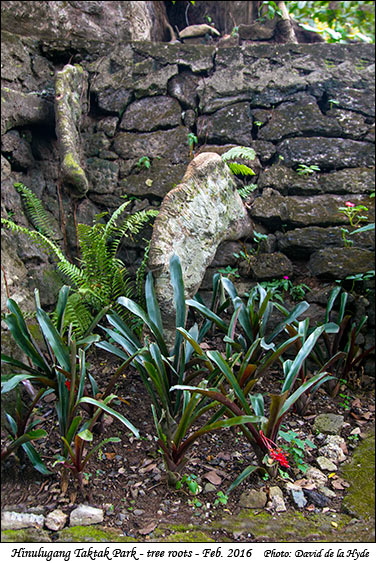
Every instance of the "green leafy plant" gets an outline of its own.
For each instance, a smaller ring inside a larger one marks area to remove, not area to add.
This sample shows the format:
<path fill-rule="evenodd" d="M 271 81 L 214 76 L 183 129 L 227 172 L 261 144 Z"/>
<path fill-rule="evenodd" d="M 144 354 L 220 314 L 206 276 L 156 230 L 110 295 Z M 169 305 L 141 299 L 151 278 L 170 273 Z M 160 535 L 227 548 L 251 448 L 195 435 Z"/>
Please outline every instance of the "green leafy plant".
<path fill-rule="evenodd" d="M 186 321 L 186 310 L 182 272 L 179 258 L 174 254 L 170 261 L 170 274 L 176 312 L 176 325 L 175 338 L 171 348 L 168 342 L 162 322 L 161 313 L 155 295 L 152 273 L 148 274 L 145 287 L 146 311 L 127 297 L 119 297 L 118 302 L 141 319 L 147 328 L 147 336 L 144 348 L 136 336 L 116 314 L 107 315 L 108 320 L 115 330 L 103 327 L 108 335 L 120 348 L 109 342 L 100 342 L 98 346 L 123 359 L 130 361 L 137 370 L 152 402 L 152 412 L 158 438 L 157 443 L 162 453 L 168 477 L 169 483 L 174 486 L 180 477 L 180 473 L 187 462 L 186 454 L 193 444 L 204 434 L 237 424 L 244 419 L 235 417 L 219 421 L 215 415 L 200 426 L 198 430 L 192 431 L 192 425 L 199 425 L 199 419 L 214 407 L 214 404 L 198 394 L 190 395 L 174 386 L 188 382 L 200 376 L 200 366 L 206 367 L 207 359 L 200 356 L 191 357 L 199 338 L 198 328 L 195 324 L 187 333 L 194 344 L 186 343 L 181 333 Z M 192 368 L 192 374 L 187 372 Z"/>
<path fill-rule="evenodd" d="M 319 4 L 314 1 L 289 1 L 288 6 L 289 12 L 303 28 L 321 34 L 325 41 L 332 43 L 346 43 L 355 41 L 359 42 L 374 43 L 375 39 L 375 18 L 374 3 L 370 1 L 357 1 L 352 2 L 340 1 L 335 3 L 328 1 L 324 1 Z"/>
<path fill-rule="evenodd" d="M 321 326 L 325 328 L 321 339 L 314 347 L 309 359 L 320 369 L 326 369 L 332 371 L 337 376 L 329 381 L 326 386 L 331 395 L 335 397 L 339 391 L 341 380 L 347 381 L 349 386 L 354 383 L 354 376 L 367 358 L 375 348 L 374 346 L 364 350 L 357 342 L 358 337 L 367 320 L 366 314 L 357 322 L 353 320 L 350 312 L 346 311 L 346 306 L 349 294 L 336 285 L 329 295 L 324 321 Z M 308 322 L 300 326 L 296 323 L 292 323 L 288 330 L 291 335 L 301 333 L 305 339 L 310 333 Z M 339 300 L 338 312 L 334 312 L 334 306 Z M 308 372 L 307 365 L 305 367 L 304 378 Z M 278 308 L 283 312 L 284 308 L 279 304 Z"/>
<path fill-rule="evenodd" d="M 200 488 L 197 482 L 197 476 L 193 474 L 189 474 L 191 475 L 185 475 L 180 479 L 177 481 L 175 486 L 176 490 L 180 490 L 183 486 L 185 484 L 189 491 L 191 495 L 196 495 L 200 492 Z"/>
<path fill-rule="evenodd" d="M 211 386 L 209 381 L 200 387 L 181 385 L 174 388 L 188 391 L 193 394 L 200 394 L 221 405 L 220 411 L 230 416 L 240 417 L 255 416 L 254 420 L 239 422 L 239 427 L 250 443 L 257 457 L 258 466 L 248 466 L 230 486 L 227 493 L 237 486 L 254 471 L 261 468 L 269 473 L 275 474 L 278 464 L 288 468 L 288 463 L 282 451 L 275 444 L 282 421 L 301 395 L 315 385 L 323 383 L 331 378 L 324 372 L 319 372 L 303 384 L 293 391 L 297 377 L 303 363 L 325 328 L 318 326 L 302 346 L 294 360 L 287 360 L 282 363 L 284 378 L 284 382 L 280 393 L 269 394 L 269 416 L 266 418 L 266 409 L 263 395 L 259 393 L 255 394 L 250 394 L 249 378 L 253 375 L 251 369 L 244 378 L 244 371 L 234 369 L 235 364 L 234 360 L 227 362 L 217 350 L 204 352 L 196 342 L 195 350 L 201 350 L 200 355 L 207 358 L 209 371 L 213 374 L 218 371 L 226 383 L 225 388 L 220 377 L 220 385 Z M 193 346 L 192 338 L 184 329 L 178 329 Z"/>
<path fill-rule="evenodd" d="M 283 276 L 283 279 L 275 279 L 271 281 L 264 282 L 260 282 L 260 285 L 266 289 L 272 289 L 274 299 L 277 299 L 283 303 L 284 301 L 284 295 L 287 291 L 291 297 L 295 301 L 299 301 L 304 298 L 306 292 L 311 290 L 306 284 L 296 284 L 295 286 L 288 276 Z"/>
<path fill-rule="evenodd" d="M 218 271 L 225 276 L 233 280 L 237 278 L 240 278 L 240 274 L 238 272 L 238 268 L 236 268 L 229 266 L 224 267 L 226 268 L 219 268 Z"/>
<path fill-rule="evenodd" d="M 49 473 L 28 441 L 45 436 L 42 432 L 35 433 L 32 429 L 39 421 L 30 421 L 31 413 L 42 398 L 53 390 L 57 398 L 55 402 L 60 436 L 63 443 L 62 454 L 57 460 L 71 470 L 82 489 L 82 472 L 93 452 L 100 448 L 104 441 L 87 454 L 83 455 L 84 443 L 92 440 L 91 431 L 94 425 L 99 422 L 104 411 L 123 422 L 133 433 L 139 434 L 127 419 L 112 409 L 108 404 L 117 397 L 112 392 L 117 380 L 129 364 L 132 358 L 123 363 L 100 394 L 100 400 L 94 397 L 99 397 L 99 388 L 86 369 L 86 352 L 93 343 L 99 341 L 99 335 L 92 334 L 76 341 L 70 330 L 64 337 L 64 319 L 70 287 L 64 286 L 60 289 L 54 323 L 40 305 L 39 292 L 35 289 L 36 319 L 39 327 L 41 343 L 32 335 L 21 311 L 14 300 L 8 298 L 7 305 L 10 312 L 4 319 L 16 344 L 28 358 L 29 364 L 24 363 L 13 357 L 2 354 L 2 362 L 18 372 L 2 375 L 2 393 L 6 393 L 21 385 L 32 384 L 33 396 L 30 406 L 21 417 L 21 409 L 16 410 L 17 422 L 8 417 L 14 440 L 10 448 L 21 445 L 38 471 Z M 79 427 L 84 418 L 78 412 L 79 408 L 84 410 L 88 416 L 82 427 Z M 89 386 L 85 384 L 86 375 L 90 382 L 92 397 L 88 396 Z M 67 462 L 68 453 L 71 457 L 72 465 Z M 66 476 L 63 472 L 62 483 L 66 483 Z M 75 449 L 70 446 L 73 440 Z M 40 388 L 35 391 L 34 386 Z"/>
<path fill-rule="evenodd" d="M 147 169 L 149 169 L 151 165 L 151 163 L 150 158 L 147 156 L 141 156 L 136 165 L 138 168 L 142 168 L 143 167 Z"/>
<path fill-rule="evenodd" d="M 319 167 L 315 165 L 311 165 L 299 164 L 296 171 L 297 171 L 298 175 L 304 176 L 308 176 L 315 173 L 316 172 L 320 171 Z"/>
<path fill-rule="evenodd" d="M 37 394 L 26 413 L 23 413 L 23 403 L 18 392 L 16 410 L 15 415 L 16 419 L 12 417 L 9 413 L 5 412 L 6 422 L 5 427 L 9 433 L 6 439 L 8 443 L 4 447 L 1 452 L 1 461 L 4 461 L 9 455 L 18 450 L 21 446 L 35 469 L 46 476 L 51 473 L 43 462 L 40 456 L 33 445 L 33 441 L 39 440 L 47 437 L 47 432 L 41 428 L 36 429 L 34 428 L 42 422 L 38 419 L 34 420 L 30 420 L 33 411 L 39 399 L 42 397 L 43 393 Z"/>
<path fill-rule="evenodd" d="M 145 210 L 123 216 L 130 202 L 126 201 L 113 213 L 107 223 L 101 222 L 106 213 L 98 214 L 92 226 L 81 224 L 77 226 L 78 238 L 78 243 L 81 255 L 79 267 L 66 258 L 62 250 L 54 238 L 50 226 L 50 219 L 38 198 L 27 188 L 21 184 L 16 184 L 18 190 L 24 199 L 36 230 L 31 230 L 20 226 L 6 219 L 1 219 L 2 223 L 14 232 L 25 234 L 54 257 L 57 263 L 57 268 L 62 275 L 75 288 L 71 292 L 66 307 L 64 319 L 65 327 L 71 325 L 77 337 L 84 337 L 88 332 L 97 315 L 102 315 L 112 306 L 116 306 L 116 299 L 121 295 L 134 296 L 134 290 L 125 265 L 117 255 L 122 241 L 126 237 L 133 237 L 138 234 L 145 224 L 159 213 L 155 210 Z"/>
<path fill-rule="evenodd" d="M 214 506 L 218 506 L 219 504 L 226 505 L 229 497 L 222 491 L 218 491 L 216 500 L 214 502 Z"/>
<path fill-rule="evenodd" d="M 302 473 L 306 473 L 308 466 L 304 461 L 304 459 L 306 448 L 315 449 L 316 445 L 308 439 L 303 440 L 299 438 L 297 433 L 291 430 L 286 432 L 287 431 L 279 430 L 279 436 L 288 443 L 286 445 L 282 444 L 282 448 L 288 455 L 290 459 L 293 459 L 297 467 Z"/>
<path fill-rule="evenodd" d="M 196 135 L 194 133 L 190 132 L 187 136 L 187 140 L 190 150 L 189 156 L 192 157 L 194 148 L 198 143 L 198 139 Z"/>
<path fill-rule="evenodd" d="M 238 192 L 240 196 L 243 200 L 248 198 L 250 194 L 254 192 L 257 188 L 258 187 L 257 184 L 251 184 L 238 188 Z"/>
<path fill-rule="evenodd" d="M 249 147 L 237 146 L 232 148 L 227 151 L 222 155 L 222 159 L 227 165 L 230 169 L 233 174 L 238 175 L 247 176 L 251 175 L 255 175 L 255 173 L 249 166 L 234 161 L 234 159 L 239 159 L 254 160 L 256 156 L 255 151 Z"/>
<path fill-rule="evenodd" d="M 368 211 L 367 207 L 361 204 L 357 205 L 347 200 L 344 207 L 338 207 L 338 211 L 346 216 L 349 222 L 351 227 L 359 227 L 360 223 L 368 220 L 368 216 L 363 214 L 365 210 Z"/>
<path fill-rule="evenodd" d="M 258 18 L 260 21 L 264 21 L 266 19 L 273 19 L 277 15 L 282 16 L 282 12 L 278 6 L 277 2 L 271 1 L 262 1 L 259 6 L 258 11 Z"/>

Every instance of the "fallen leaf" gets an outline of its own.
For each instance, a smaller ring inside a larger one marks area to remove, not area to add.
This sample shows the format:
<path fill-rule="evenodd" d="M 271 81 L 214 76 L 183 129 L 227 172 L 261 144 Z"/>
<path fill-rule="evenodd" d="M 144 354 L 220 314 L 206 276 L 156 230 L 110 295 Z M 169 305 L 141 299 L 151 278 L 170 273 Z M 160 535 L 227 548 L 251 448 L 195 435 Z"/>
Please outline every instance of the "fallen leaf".
<path fill-rule="evenodd" d="M 322 509 L 322 513 L 325 513 L 329 511 L 331 509 L 329 507 L 325 507 Z"/>
<path fill-rule="evenodd" d="M 140 469 L 139 472 L 141 474 L 143 474 L 151 471 L 157 467 L 157 464 L 155 463 L 153 463 L 149 465 Z"/>
<path fill-rule="evenodd" d="M 352 408 L 353 407 L 361 408 L 362 406 L 361 402 L 359 398 L 356 398 L 351 404 Z"/>
<path fill-rule="evenodd" d="M 112 453 L 105 453 L 105 455 L 106 459 L 111 460 L 113 460 L 115 458 L 116 454 L 117 453 L 110 452 Z"/>
<path fill-rule="evenodd" d="M 156 522 L 151 522 L 143 528 L 139 529 L 138 532 L 142 535 L 147 535 L 151 532 L 156 528 L 157 524 Z"/>
<path fill-rule="evenodd" d="M 312 504 L 308 506 L 307 505 L 306 510 L 310 511 L 314 511 L 315 510 L 315 506 Z"/>
<path fill-rule="evenodd" d="M 357 427 L 351 431 L 350 434 L 351 435 L 359 435 L 361 433 L 361 429 L 358 427 Z"/>
<path fill-rule="evenodd" d="M 207 479 L 208 481 L 214 485 L 220 485 L 222 482 L 222 480 L 220 476 L 213 470 L 203 475 L 203 478 Z"/>
<path fill-rule="evenodd" d="M 337 523 L 332 521 L 331 523 L 332 527 L 337 528 L 338 528 L 338 524 Z"/>

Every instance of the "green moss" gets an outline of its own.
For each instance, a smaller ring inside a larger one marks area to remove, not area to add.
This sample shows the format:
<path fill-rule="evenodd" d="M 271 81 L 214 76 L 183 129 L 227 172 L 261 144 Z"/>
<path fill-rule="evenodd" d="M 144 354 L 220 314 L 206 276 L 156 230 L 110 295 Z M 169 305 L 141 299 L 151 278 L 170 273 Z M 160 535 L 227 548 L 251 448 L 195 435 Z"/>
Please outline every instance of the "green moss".
<path fill-rule="evenodd" d="M 71 172 L 80 176 L 85 176 L 85 174 L 82 168 L 74 158 L 73 154 L 69 151 L 65 156 L 64 158 L 63 165 L 68 168 L 69 168 Z"/>
<path fill-rule="evenodd" d="M 372 435 L 365 439 L 356 449 L 351 462 L 342 467 L 342 474 L 346 481 L 350 482 L 349 492 L 345 497 L 343 503 L 343 509 L 353 516 L 368 519 L 373 518 L 375 511 L 375 482 L 374 478 L 375 472 L 375 437 Z"/>
<path fill-rule="evenodd" d="M 189 530 L 191 531 L 180 532 L 174 533 L 166 537 L 158 539 L 161 542 L 169 542 L 167 543 L 173 542 L 178 543 L 182 542 L 186 543 L 203 542 L 212 542 L 216 541 L 208 535 L 199 530 Z"/>
<path fill-rule="evenodd" d="M 14 530 L 5 530 L 1 532 L 1 542 L 4 543 L 46 543 L 51 542 L 47 532 L 43 530 L 39 530 L 32 528 L 26 528 L 28 529 Z"/>
<path fill-rule="evenodd" d="M 58 533 L 59 542 L 64 542 L 68 543 L 73 542 L 98 542 L 102 543 L 111 542 L 136 542 L 137 540 L 132 537 L 123 536 L 121 530 L 105 528 L 101 526 L 92 525 L 90 526 L 77 526 L 66 528 Z"/>
<path fill-rule="evenodd" d="M 260 538 L 267 538 L 271 541 L 283 541 L 287 542 L 304 541 L 312 537 L 325 541 L 336 541 L 338 538 L 338 534 L 344 526 L 348 524 L 351 519 L 348 515 L 338 515 L 334 518 L 332 514 L 307 514 L 296 511 L 290 511 L 278 514 L 271 514 L 264 511 L 250 510 L 242 510 L 237 516 L 213 523 L 210 527 L 218 529 L 225 529 L 231 532 L 241 533 L 244 535 L 251 534 L 255 539 Z"/>

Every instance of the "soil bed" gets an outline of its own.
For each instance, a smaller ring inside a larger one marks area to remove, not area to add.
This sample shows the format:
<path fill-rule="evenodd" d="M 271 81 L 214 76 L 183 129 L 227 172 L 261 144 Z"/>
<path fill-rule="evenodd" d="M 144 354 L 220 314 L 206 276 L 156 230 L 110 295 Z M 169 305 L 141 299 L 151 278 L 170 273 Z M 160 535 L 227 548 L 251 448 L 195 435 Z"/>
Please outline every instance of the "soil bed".
<path fill-rule="evenodd" d="M 118 435 L 122 442 L 106 444 L 89 462 L 84 476 L 86 499 L 75 487 L 74 481 L 70 481 L 67 493 L 61 494 L 58 466 L 53 470 L 57 473 L 47 477 L 33 470 L 28 460 L 23 461 L 11 455 L 2 465 L 2 509 L 20 512 L 41 506 L 47 513 L 57 508 L 70 513 L 79 503 L 87 503 L 105 510 L 104 526 L 119 528 L 130 538 L 141 540 L 153 538 L 153 531 L 157 526 L 166 530 L 187 529 L 193 526 L 205 526 L 224 517 L 236 517 L 242 510 L 239 501 L 241 494 L 250 489 L 263 489 L 267 494 L 271 485 L 277 485 L 283 490 L 287 509 L 294 508 L 284 488 L 285 484 L 281 477 L 265 481 L 255 472 L 230 494 L 226 504 L 216 502 L 219 490 L 224 493 L 237 476 L 249 465 L 255 465 L 255 458 L 249 443 L 245 441 L 238 429 L 231 429 L 202 437 L 190 452 L 190 460 L 184 471 L 186 475 L 194 474 L 202 490 L 197 497 L 193 497 L 184 487 L 177 491 L 167 486 L 163 464 L 154 439 L 154 428 L 148 396 L 136 372 L 131 368 L 119 382 L 115 393 L 125 401 L 114 407 L 131 421 L 140 430 L 140 438 L 136 439 L 119 421 L 106 416 L 103 433 L 96 440 Z M 313 421 L 317 414 L 332 412 L 345 415 L 345 424 L 341 432 L 347 443 L 349 460 L 357 440 L 351 439 L 351 431 L 360 428 L 360 441 L 374 421 L 374 393 L 367 390 L 351 397 L 349 408 L 345 408 L 340 397 L 333 399 L 321 389 L 313 398 L 304 416 L 292 412 L 285 420 L 284 429 L 297 431 L 301 439 L 310 439 L 319 448 L 321 444 L 313 432 Z M 38 450 L 50 467 L 56 454 L 61 452 L 55 415 L 51 416 L 53 404 L 43 403 L 37 416 L 44 419 L 49 438 L 38 443 Z M 91 354 L 91 372 L 101 389 L 120 364 L 101 350 Z M 341 489 L 334 489 L 336 495 L 324 509 L 309 503 L 300 513 L 308 515 L 324 512 L 340 513 L 346 486 Z M 252 541 L 250 535 L 235 534 L 229 529 L 221 529 L 210 536 L 215 540 L 219 533 L 222 541 Z M 274 389 L 280 388 L 279 376 L 277 372 L 268 374 L 257 386 L 257 392 L 270 392 L 272 379 Z M 315 466 L 317 448 L 306 452 L 305 462 Z M 291 463 L 290 475 L 294 481 L 305 476 L 293 470 L 295 464 Z M 1 436 L 4 442 L 4 429 Z"/>

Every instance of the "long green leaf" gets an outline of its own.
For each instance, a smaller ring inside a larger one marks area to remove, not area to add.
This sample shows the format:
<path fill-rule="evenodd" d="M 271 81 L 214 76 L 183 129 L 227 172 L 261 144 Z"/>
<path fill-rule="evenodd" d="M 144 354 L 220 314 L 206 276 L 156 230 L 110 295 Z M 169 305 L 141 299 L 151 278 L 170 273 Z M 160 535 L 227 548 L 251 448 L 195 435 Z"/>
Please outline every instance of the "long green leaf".
<path fill-rule="evenodd" d="M 227 334 L 228 327 L 226 323 L 217 315 L 204 305 L 195 300 L 190 299 L 185 301 L 187 305 L 196 309 L 208 319 L 212 322 L 221 330 Z"/>
<path fill-rule="evenodd" d="M 70 290 L 69 286 L 64 285 L 59 292 L 58 300 L 56 308 L 56 328 L 60 335 L 62 335 L 63 328 L 64 322 L 64 316 Z"/>
<path fill-rule="evenodd" d="M 20 308 L 16 302 L 12 299 L 10 297 L 7 301 L 7 307 L 11 313 L 13 313 L 17 318 L 19 325 L 20 328 L 25 337 L 26 338 L 30 340 L 30 334 L 27 327 L 24 317 Z"/>
<path fill-rule="evenodd" d="M 261 468 L 258 466 L 247 466 L 241 473 L 228 488 L 226 492 L 226 494 L 228 494 L 240 484 L 250 475 L 255 471 Z"/>
<path fill-rule="evenodd" d="M 276 336 L 283 330 L 286 325 L 292 323 L 311 306 L 304 300 L 296 306 L 291 312 L 287 314 L 286 318 L 278 324 L 274 330 L 266 339 L 267 343 L 273 341 Z M 276 302 L 276 308 L 281 309 L 280 307 Z M 287 311 L 284 309 L 283 307 L 283 311 Z"/>
<path fill-rule="evenodd" d="M 178 256 L 174 254 L 170 260 L 170 275 L 174 296 L 174 302 L 176 313 L 176 328 L 181 327 L 185 328 L 186 315 L 185 294 L 182 270 L 180 261 Z M 173 351 L 174 359 L 174 366 L 176 370 L 179 370 L 179 366 L 181 361 L 182 347 L 182 335 L 178 332 L 176 332 L 175 342 Z"/>
<path fill-rule="evenodd" d="M 23 444 L 27 442 L 29 442 L 33 440 L 38 440 L 46 437 L 47 436 L 47 432 L 45 430 L 41 429 L 36 429 L 38 430 L 32 430 L 24 434 L 12 442 L 11 447 L 12 451 L 16 449 Z"/>
<path fill-rule="evenodd" d="M 282 393 L 285 391 L 290 389 L 294 381 L 304 362 L 308 356 L 311 352 L 317 341 L 320 336 L 325 330 L 324 326 L 318 326 L 307 339 L 299 351 L 296 357 L 291 365 L 290 369 L 285 379 L 282 389 Z"/>
<path fill-rule="evenodd" d="M 134 425 L 122 415 L 107 405 L 96 400 L 88 397 L 84 397 L 80 399 L 79 403 L 86 403 L 91 404 L 106 412 L 120 421 L 139 439 L 139 431 L 133 426 Z"/>
<path fill-rule="evenodd" d="M 70 445 L 76 433 L 78 427 L 82 420 L 82 416 L 75 416 L 69 428 L 66 436 L 66 440 L 69 445 Z"/>
<path fill-rule="evenodd" d="M 43 462 L 40 456 L 31 443 L 27 442 L 22 445 L 23 450 L 25 451 L 33 466 L 37 471 L 44 475 L 49 475 L 53 473 L 49 470 L 48 470 L 46 466 Z"/>
<path fill-rule="evenodd" d="M 162 354 L 168 356 L 168 351 L 163 336 L 157 326 L 150 318 L 140 306 L 130 299 L 125 297 L 120 297 L 117 301 L 129 310 L 134 314 L 140 318 L 150 329 L 154 335 L 161 350 Z"/>
<path fill-rule="evenodd" d="M 21 381 L 33 379 L 38 379 L 36 376 L 28 374 L 16 374 L 18 375 L 13 375 L 13 377 L 4 382 L 2 379 L 1 384 L 1 393 L 4 394 L 8 392 L 18 386 Z"/>
<path fill-rule="evenodd" d="M 65 370 L 70 371 L 71 368 L 70 361 L 69 349 L 64 343 L 61 337 L 58 333 L 55 327 L 48 316 L 43 310 L 38 308 L 37 311 L 37 319 L 43 333 L 46 338 L 51 346 L 52 349 L 56 356 L 56 358 L 59 363 Z"/>
<path fill-rule="evenodd" d="M 208 351 L 207 355 L 219 368 L 231 386 L 235 394 L 239 400 L 246 414 L 250 414 L 250 408 L 248 403 L 238 382 L 232 371 L 225 360 L 224 360 L 219 352 L 217 350 L 213 351 Z"/>
<path fill-rule="evenodd" d="M 209 425 L 206 425 L 189 436 L 184 442 L 179 449 L 179 455 L 182 456 L 187 449 L 201 436 L 218 430 L 224 428 L 229 428 L 233 426 L 236 426 L 248 424 L 252 424 L 260 422 L 261 418 L 256 416 L 242 415 L 215 422 Z"/>
<path fill-rule="evenodd" d="M 14 313 L 10 313 L 12 314 L 7 315 L 4 319 L 13 337 L 17 344 L 26 355 L 31 359 L 33 363 L 45 372 L 51 373 L 51 371 L 43 356 L 39 354 L 35 347 L 31 342 L 29 338 L 26 337 L 23 331 L 20 326 L 18 319 Z"/>
<path fill-rule="evenodd" d="M 314 376 L 309 380 L 300 386 L 285 402 L 280 412 L 280 416 L 284 415 L 298 399 L 299 397 L 322 379 L 328 375 L 325 371 Z M 333 376 L 328 376 L 331 377 Z"/>
<path fill-rule="evenodd" d="M 115 328 L 132 343 L 136 348 L 140 348 L 142 345 L 138 337 L 134 333 L 126 324 L 121 318 L 120 316 L 115 313 L 108 314 L 106 317 L 110 324 Z"/>
<path fill-rule="evenodd" d="M 326 310 L 325 319 L 325 323 L 329 322 L 330 316 L 331 311 L 333 307 L 335 301 L 342 288 L 340 286 L 336 286 L 331 292 L 329 296 L 327 305 Z"/>
<path fill-rule="evenodd" d="M 148 314 L 150 318 L 158 328 L 161 334 L 163 334 L 163 327 L 161 315 L 159 305 L 156 296 L 154 287 L 153 278 L 152 272 L 149 272 L 146 278 L 145 285 L 145 300 Z"/>
<path fill-rule="evenodd" d="M 1 354 L 1 362 L 7 364 L 8 364 L 21 369 L 24 370 L 33 375 L 40 375 L 40 371 L 39 371 L 32 367 L 20 361 L 4 354 Z"/>

